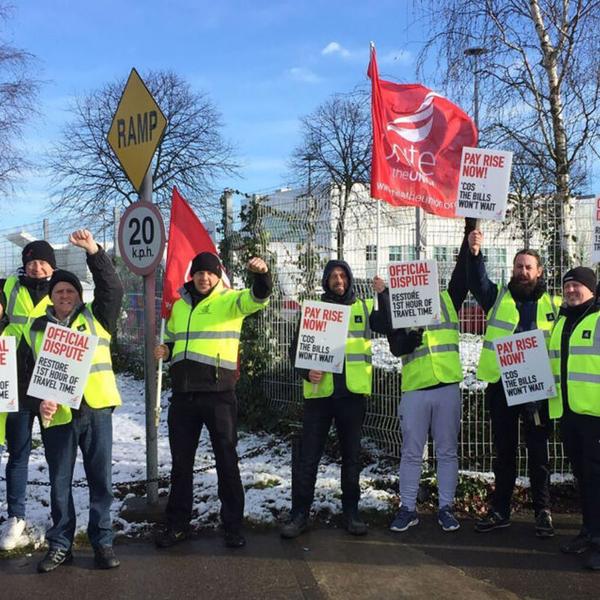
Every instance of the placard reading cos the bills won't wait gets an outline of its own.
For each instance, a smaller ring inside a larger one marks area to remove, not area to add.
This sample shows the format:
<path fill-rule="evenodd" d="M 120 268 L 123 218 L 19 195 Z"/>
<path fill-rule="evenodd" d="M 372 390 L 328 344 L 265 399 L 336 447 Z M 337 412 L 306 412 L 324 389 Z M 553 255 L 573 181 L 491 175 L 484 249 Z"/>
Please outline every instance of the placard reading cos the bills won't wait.
<path fill-rule="evenodd" d="M 58 325 L 49 323 L 46 327 L 27 393 L 31 396 L 45 400 L 50 400 L 78 410 L 89 373 L 92 359 L 98 342 L 98 337 L 81 333 L 72 329 Z"/>
<path fill-rule="evenodd" d="M 344 363 L 346 342 L 348 331 L 351 307 L 345 305 L 312 301 L 307 301 L 302 304 L 301 321 L 295 363 L 296 368 L 337 373 L 342 373 Z"/>

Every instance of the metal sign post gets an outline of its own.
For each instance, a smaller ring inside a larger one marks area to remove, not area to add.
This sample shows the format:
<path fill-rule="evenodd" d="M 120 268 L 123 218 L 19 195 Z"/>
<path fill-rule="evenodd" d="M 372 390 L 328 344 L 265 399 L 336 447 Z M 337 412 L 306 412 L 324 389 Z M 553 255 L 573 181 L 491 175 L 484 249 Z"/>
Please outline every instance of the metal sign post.
<path fill-rule="evenodd" d="M 156 269 L 162 258 L 165 245 L 165 229 L 160 212 L 152 203 L 152 176 L 150 169 L 152 158 L 167 126 L 166 119 L 135 69 L 132 69 L 115 114 L 108 136 L 108 140 L 124 171 L 134 187 L 139 193 L 139 201 L 128 207 L 120 221 L 118 239 L 121 256 L 131 271 L 143 277 L 144 301 L 144 358 L 146 425 L 146 460 L 147 470 L 146 503 L 149 508 L 158 507 L 158 469 L 157 424 L 155 420 L 156 391 L 156 367 L 153 355 L 156 333 Z M 131 508 L 132 513 L 141 511 Z"/>

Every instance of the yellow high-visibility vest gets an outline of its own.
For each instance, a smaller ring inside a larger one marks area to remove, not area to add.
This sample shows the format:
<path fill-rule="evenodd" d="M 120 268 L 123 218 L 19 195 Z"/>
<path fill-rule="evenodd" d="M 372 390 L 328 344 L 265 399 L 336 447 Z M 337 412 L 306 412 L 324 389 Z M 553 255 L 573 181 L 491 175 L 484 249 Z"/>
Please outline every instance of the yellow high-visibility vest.
<path fill-rule="evenodd" d="M 9 319 L 9 323 L 4 330 L 4 335 L 13 335 L 16 339 L 16 347 L 18 347 L 29 318 L 36 318 L 44 315 L 47 307 L 51 301 L 47 294 L 39 301 L 37 305 L 34 305 L 29 292 L 27 288 L 21 284 L 16 276 L 11 276 L 6 279 L 3 290 L 7 300 L 7 304 L 5 311 Z"/>

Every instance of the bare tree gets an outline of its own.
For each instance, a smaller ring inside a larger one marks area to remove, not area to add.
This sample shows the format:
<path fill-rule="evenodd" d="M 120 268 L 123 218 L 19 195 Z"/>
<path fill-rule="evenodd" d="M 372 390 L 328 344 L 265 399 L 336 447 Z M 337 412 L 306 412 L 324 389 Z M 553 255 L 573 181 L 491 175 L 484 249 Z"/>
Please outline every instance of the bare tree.
<path fill-rule="evenodd" d="M 327 193 L 337 218 L 336 229 L 337 253 L 341 260 L 344 254 L 344 235 L 346 219 L 353 202 L 359 202 L 358 188 L 368 183 L 371 157 L 371 128 L 368 96 L 360 92 L 354 92 L 348 95 L 335 95 L 319 106 L 315 111 L 301 119 L 302 142 L 293 152 L 291 160 L 291 168 L 300 179 L 309 182 L 309 194 L 314 190 Z"/>
<path fill-rule="evenodd" d="M 36 111 L 35 103 L 40 83 L 32 77 L 31 72 L 35 63 L 35 59 L 33 55 L 21 49 L 14 47 L 0 39 L 0 193 L 6 193 L 11 191 L 15 178 L 30 165 L 18 144 L 26 122 Z M 6 22 L 10 15 L 10 6 L 0 1 L 0 22 Z"/>
<path fill-rule="evenodd" d="M 232 159 L 232 148 L 221 135 L 222 124 L 220 114 L 212 103 L 204 94 L 193 92 L 188 83 L 172 71 L 148 72 L 143 78 L 149 90 L 165 115 L 168 124 L 151 166 L 153 182 L 153 200 L 165 213 L 169 209 L 172 185 L 176 185 L 200 214 L 206 217 L 214 210 L 218 210 L 218 198 L 212 196 L 214 179 L 225 174 L 233 174 L 237 166 Z M 125 84 L 124 79 L 109 84 L 77 100 L 72 110 L 74 117 L 64 128 L 62 139 L 54 146 L 48 157 L 48 165 L 52 174 L 54 191 L 52 205 L 69 219 L 88 220 L 101 214 L 113 207 L 126 207 L 139 198 L 137 193 L 125 175 L 107 140 L 107 135 Z"/>
<path fill-rule="evenodd" d="M 600 135 L 600 60 L 600 1 L 594 0 L 420 0 L 419 4 L 430 28 L 430 37 L 419 63 L 423 73 L 429 58 L 437 56 L 439 82 L 447 85 L 454 97 L 467 104 L 472 74 L 464 52 L 470 48 L 475 57 L 484 113 L 480 137 L 487 146 L 511 146 L 517 149 L 538 179 L 552 185 L 552 217 L 556 219 L 555 236 L 552 245 L 556 252 L 555 260 L 560 261 L 562 255 L 568 262 L 572 254 L 573 233 L 567 230 L 574 186 L 573 173 L 585 163 Z"/>

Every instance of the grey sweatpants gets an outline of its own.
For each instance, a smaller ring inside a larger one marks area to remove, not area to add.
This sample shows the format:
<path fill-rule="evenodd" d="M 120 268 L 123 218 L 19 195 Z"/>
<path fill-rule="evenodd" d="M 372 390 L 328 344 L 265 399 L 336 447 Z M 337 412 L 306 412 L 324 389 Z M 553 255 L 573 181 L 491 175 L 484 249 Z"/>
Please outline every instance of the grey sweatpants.
<path fill-rule="evenodd" d="M 413 511 L 415 511 L 423 460 L 424 449 L 430 429 L 434 441 L 437 465 L 437 474 L 439 493 L 439 508 L 453 505 L 458 475 L 457 448 L 461 417 L 461 399 L 459 385 L 457 383 L 430 390 L 418 390 L 403 393 L 399 407 L 399 414 L 402 437 L 402 450 L 399 473 L 399 486 L 402 505 Z"/>

